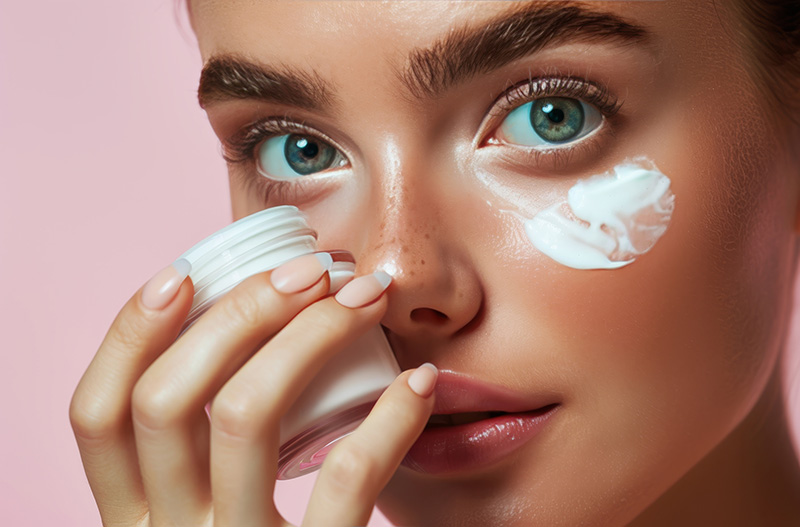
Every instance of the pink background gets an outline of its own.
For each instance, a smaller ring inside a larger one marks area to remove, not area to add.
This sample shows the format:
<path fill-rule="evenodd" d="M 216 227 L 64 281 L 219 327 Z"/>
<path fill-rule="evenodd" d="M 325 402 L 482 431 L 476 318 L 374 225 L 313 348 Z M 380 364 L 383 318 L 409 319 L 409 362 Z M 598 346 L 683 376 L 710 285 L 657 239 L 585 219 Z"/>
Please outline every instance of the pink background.
<path fill-rule="evenodd" d="M 189 30 L 177 24 L 171 0 L 140 0 L 132 2 L 38 0 L 25 2 L 0 1 L 0 254 L 2 349 L 3 366 L 0 372 L 0 517 L 5 526 L 100 526 L 100 519 L 84 475 L 68 419 L 69 398 L 119 308 L 139 286 L 188 247 L 230 221 L 226 174 L 216 140 L 194 96 L 201 64 Z M 315 475 L 279 483 L 275 500 L 287 519 L 299 524 Z M 793 413 L 800 417 L 800 378 L 792 386 Z M 376 511 L 369 526 L 389 525 Z M 800 349 L 800 330 L 792 335 L 792 349 Z M 800 372 L 795 352 L 788 371 Z M 796 312 L 794 328 L 800 326 Z"/>

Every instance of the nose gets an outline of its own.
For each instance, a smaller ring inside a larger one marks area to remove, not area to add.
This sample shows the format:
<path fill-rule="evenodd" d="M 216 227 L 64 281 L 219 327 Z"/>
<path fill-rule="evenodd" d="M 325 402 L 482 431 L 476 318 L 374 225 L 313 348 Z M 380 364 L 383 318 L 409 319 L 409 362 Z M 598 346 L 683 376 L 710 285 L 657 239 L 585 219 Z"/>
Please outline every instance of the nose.
<path fill-rule="evenodd" d="M 444 339 L 457 334 L 475 322 L 481 309 L 483 298 L 479 277 L 471 264 L 470 249 L 465 240 L 471 238 L 463 233 L 459 219 L 470 212 L 460 208 L 453 197 L 454 190 L 444 178 L 438 178 L 410 160 L 398 157 L 392 162 L 383 163 L 380 169 L 384 172 L 376 178 L 366 206 L 369 213 L 363 216 L 370 218 L 359 230 L 361 238 L 356 254 L 358 271 L 366 273 L 381 269 L 394 277 L 388 292 L 388 310 L 381 323 L 397 337 L 420 341 L 433 338 Z"/>

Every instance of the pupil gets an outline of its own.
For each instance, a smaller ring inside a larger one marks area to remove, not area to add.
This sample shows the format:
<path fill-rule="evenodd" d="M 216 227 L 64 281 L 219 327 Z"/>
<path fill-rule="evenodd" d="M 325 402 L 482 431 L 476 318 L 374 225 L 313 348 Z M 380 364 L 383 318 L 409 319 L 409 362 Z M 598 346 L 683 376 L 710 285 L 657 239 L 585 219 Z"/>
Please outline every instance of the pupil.
<path fill-rule="evenodd" d="M 336 153 L 336 149 L 327 144 L 312 137 L 291 134 L 285 144 L 285 148 L 284 152 L 286 160 L 291 169 L 298 174 L 305 175 L 321 171 L 330 167 Z"/>
<path fill-rule="evenodd" d="M 535 133 L 545 141 L 553 143 L 565 142 L 577 136 L 582 130 L 585 118 L 584 111 L 579 101 L 570 98 L 556 97 L 547 97 L 536 101 L 531 108 L 530 121 Z"/>
<path fill-rule="evenodd" d="M 301 139 L 296 146 L 300 147 L 302 155 L 309 159 L 313 158 L 317 155 L 319 151 L 319 146 L 315 143 L 310 143 L 305 139 Z"/>
<path fill-rule="evenodd" d="M 565 116 L 563 110 L 559 109 L 554 109 L 548 113 L 548 116 L 551 121 L 555 123 L 559 123 L 563 121 Z"/>

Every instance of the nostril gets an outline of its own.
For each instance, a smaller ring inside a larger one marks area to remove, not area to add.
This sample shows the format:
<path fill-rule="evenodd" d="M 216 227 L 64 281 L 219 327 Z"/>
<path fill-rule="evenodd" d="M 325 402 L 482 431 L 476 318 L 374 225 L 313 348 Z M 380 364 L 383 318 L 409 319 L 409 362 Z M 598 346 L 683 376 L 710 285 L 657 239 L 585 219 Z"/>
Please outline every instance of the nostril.
<path fill-rule="evenodd" d="M 443 313 L 437 310 L 429 308 L 416 308 L 411 311 L 410 317 L 413 322 L 430 324 L 432 325 L 439 326 L 449 321 L 449 317 Z"/>

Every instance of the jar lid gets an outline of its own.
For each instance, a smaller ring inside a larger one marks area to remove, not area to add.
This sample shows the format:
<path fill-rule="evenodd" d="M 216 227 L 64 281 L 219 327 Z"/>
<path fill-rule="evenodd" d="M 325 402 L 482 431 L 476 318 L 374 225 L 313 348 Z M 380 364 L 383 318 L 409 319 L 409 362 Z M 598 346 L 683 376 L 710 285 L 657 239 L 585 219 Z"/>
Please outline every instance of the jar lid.
<path fill-rule="evenodd" d="M 290 259 L 316 251 L 316 232 L 309 227 L 305 215 L 295 206 L 280 206 L 260 211 L 234 222 L 197 243 L 180 257 L 189 261 L 192 266 L 189 275 L 194 283 L 195 291 L 190 317 L 208 307 L 210 302 L 249 276 L 272 269 Z"/>
<path fill-rule="evenodd" d="M 260 211 L 240 219 L 222 228 L 199 242 L 182 254 L 179 258 L 185 258 L 191 263 L 193 268 L 202 262 L 204 258 L 213 251 L 217 251 L 246 238 L 251 234 L 259 232 L 266 225 L 277 224 L 288 218 L 300 218 L 305 221 L 305 216 L 295 206 L 278 206 Z"/>

